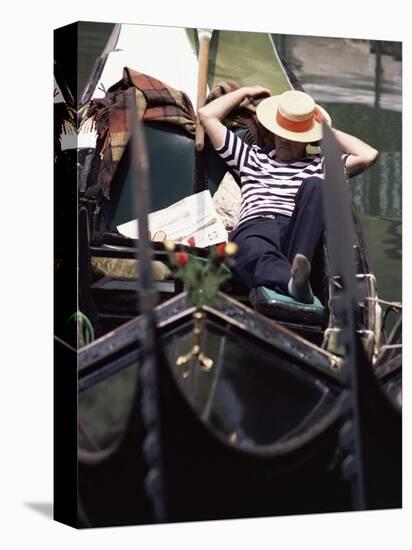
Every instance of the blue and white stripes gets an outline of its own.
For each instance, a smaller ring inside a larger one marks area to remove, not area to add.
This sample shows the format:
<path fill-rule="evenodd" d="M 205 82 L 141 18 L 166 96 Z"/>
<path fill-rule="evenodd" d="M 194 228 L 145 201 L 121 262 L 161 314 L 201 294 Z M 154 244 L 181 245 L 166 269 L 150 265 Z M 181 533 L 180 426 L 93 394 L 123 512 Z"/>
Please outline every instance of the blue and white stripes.
<path fill-rule="evenodd" d="M 324 179 L 323 158 L 318 155 L 308 156 L 301 160 L 288 164 L 281 163 L 274 160 L 275 149 L 267 153 L 257 146 L 249 146 L 227 128 L 224 145 L 216 151 L 233 171 L 239 176 L 242 194 L 242 202 L 238 226 L 242 223 L 256 217 L 273 217 L 275 213 L 292 216 L 295 205 L 295 198 L 300 186 L 305 179 L 316 176 Z"/>

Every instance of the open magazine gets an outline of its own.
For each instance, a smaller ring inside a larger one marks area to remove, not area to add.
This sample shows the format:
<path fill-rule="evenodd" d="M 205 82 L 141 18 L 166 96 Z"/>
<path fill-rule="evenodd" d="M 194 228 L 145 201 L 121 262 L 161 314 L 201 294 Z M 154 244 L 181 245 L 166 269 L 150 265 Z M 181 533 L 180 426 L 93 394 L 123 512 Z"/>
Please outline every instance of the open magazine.
<path fill-rule="evenodd" d="M 168 207 L 149 214 L 148 222 L 151 239 L 157 241 L 170 240 L 187 245 L 190 237 L 195 237 L 196 246 L 201 248 L 227 241 L 227 232 L 215 209 L 209 189 L 180 200 Z M 138 238 L 138 228 L 137 219 L 117 226 L 119 232 L 129 238 Z"/>

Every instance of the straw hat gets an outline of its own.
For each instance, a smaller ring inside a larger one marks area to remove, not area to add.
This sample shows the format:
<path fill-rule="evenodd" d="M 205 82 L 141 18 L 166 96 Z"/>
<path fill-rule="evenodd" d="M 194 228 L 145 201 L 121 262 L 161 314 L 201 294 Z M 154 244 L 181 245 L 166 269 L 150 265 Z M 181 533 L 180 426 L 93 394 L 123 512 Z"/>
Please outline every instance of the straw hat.
<path fill-rule="evenodd" d="M 319 141 L 322 137 L 322 122 L 324 121 L 331 126 L 331 119 L 326 110 L 316 104 L 312 97 L 304 92 L 294 90 L 290 90 L 279 95 L 269 97 L 261 101 L 257 107 L 256 113 L 259 121 L 266 129 L 279 136 L 293 141 L 309 143 Z"/>

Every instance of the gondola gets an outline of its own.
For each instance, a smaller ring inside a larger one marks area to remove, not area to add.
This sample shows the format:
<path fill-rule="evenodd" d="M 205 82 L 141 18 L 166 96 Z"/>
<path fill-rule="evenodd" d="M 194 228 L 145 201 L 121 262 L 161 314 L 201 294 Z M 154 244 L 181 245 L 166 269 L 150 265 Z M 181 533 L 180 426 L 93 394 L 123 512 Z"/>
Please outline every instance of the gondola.
<path fill-rule="evenodd" d="M 195 154 L 193 140 L 172 128 L 145 123 L 143 131 L 137 121 L 132 140 L 114 176 L 117 193 L 110 201 L 101 200 L 93 185 L 93 147 L 88 150 L 83 161 L 90 166 L 79 201 L 79 285 L 81 310 L 90 318 L 98 338 L 76 351 L 58 335 L 55 340 L 57 356 L 77 353 L 79 403 L 78 446 L 78 514 L 75 524 L 84 527 L 159 522 L 220 519 L 400 507 L 400 353 L 392 353 L 400 341 L 399 323 L 385 348 L 380 349 L 380 317 L 375 277 L 371 274 L 361 227 L 349 203 L 344 215 L 349 234 L 339 238 L 330 227 L 331 238 L 319 248 L 319 260 L 313 283 L 322 304 L 317 308 L 307 308 L 297 303 L 288 303 L 264 288 L 252 305 L 245 290 L 235 281 L 229 281 L 212 305 L 203 306 L 200 318 L 178 281 L 171 278 L 152 282 L 148 242 L 128 239 L 115 232 L 118 224 L 136 216 L 131 207 L 136 187 L 135 151 L 148 145 L 149 173 L 139 172 L 150 180 L 153 210 L 205 187 L 215 191 L 224 173 L 224 165 L 207 145 L 201 155 Z M 92 258 L 106 257 L 135 259 L 137 250 L 140 274 L 146 274 L 138 295 L 136 280 L 107 275 L 96 279 Z M 281 87 L 299 85 L 267 35 L 254 36 L 271 49 Z M 111 54 L 106 50 L 82 96 L 85 102 L 90 100 Z M 213 363 L 213 368 L 203 370 L 197 360 L 178 362 L 196 343 Z M 239 47 L 244 33 L 220 33 L 215 40 L 223 52 L 226 34 L 230 34 L 229 47 Z M 336 239 L 346 238 L 345 245 L 347 270 L 336 255 Z M 333 205 L 344 186 L 332 186 L 324 205 Z M 152 259 L 166 263 L 167 257 L 161 245 L 153 245 Z M 109 45 L 114 52 L 123 29 L 117 25 Z M 176 178 L 176 188 L 160 194 L 172 172 Z M 332 171 L 336 169 L 332 138 L 327 155 Z M 374 397 L 373 406 L 365 406 L 364 396 L 370 392 Z M 188 39 L 196 51 L 196 33 L 188 31 Z M 182 248 L 202 258 L 204 250 Z M 164 158 L 160 166 L 156 159 L 160 147 Z M 376 483 L 385 470 L 388 479 Z M 219 48 L 213 53 L 218 68 Z M 136 200 L 144 200 L 144 189 Z"/>
<path fill-rule="evenodd" d="M 132 219 L 132 179 L 130 175 L 130 158 L 127 150 L 113 178 L 112 188 L 116 190 L 109 201 L 96 197 L 96 172 L 92 170 L 88 186 L 81 198 L 89 210 L 89 218 L 93 218 L 92 203 L 99 212 L 99 222 L 89 224 L 90 246 L 85 245 L 90 251 L 90 257 L 82 271 L 80 297 L 84 296 L 86 314 L 95 318 L 97 334 L 102 334 L 138 314 L 135 297 L 135 282 L 117 277 L 103 268 L 104 277 L 96 277 L 92 272 L 101 257 L 133 258 L 135 245 L 130 239 L 121 238 L 117 231 L 118 225 Z M 201 156 L 193 152 L 193 138 L 166 124 L 145 123 L 150 170 L 151 192 L 151 210 L 159 210 L 205 187 L 213 194 L 218 189 L 227 168 L 209 145 Z M 175 75 L 172 85 L 186 87 L 193 104 L 197 74 L 188 77 L 194 70 L 196 38 L 193 32 L 180 29 L 137 28 L 133 25 L 115 27 L 110 43 L 111 53 L 105 50 L 83 94 L 83 103 L 102 94 L 121 73 L 122 65 L 135 62 L 138 70 L 154 64 L 155 77 L 161 79 L 171 78 L 170 60 L 159 60 L 155 54 L 138 64 L 138 55 L 126 57 L 128 41 L 134 39 L 138 45 L 143 41 L 149 42 L 147 46 L 149 52 L 157 43 L 159 52 L 164 44 L 177 44 L 179 58 L 189 67 L 180 78 Z M 319 249 L 312 282 L 319 300 L 314 307 L 288 301 L 269 289 L 259 289 L 254 300 L 253 307 L 317 344 L 332 349 L 336 334 L 333 318 L 328 313 L 329 294 L 333 295 L 335 286 L 328 275 L 327 255 L 325 249 Z M 363 296 L 363 318 L 359 329 L 371 356 L 376 355 L 380 342 L 380 310 L 377 300 L 376 280 L 371 272 L 361 226 L 354 211 L 355 230 L 354 240 L 359 286 Z M 257 49 L 270 65 L 273 76 L 257 74 L 274 93 L 301 86 L 286 63 L 281 63 L 271 36 L 255 34 L 248 38 L 249 44 L 258 41 Z M 215 51 L 212 51 L 214 69 L 209 77 L 211 87 L 223 76 L 220 67 L 226 57 L 245 40 L 241 33 L 221 32 L 214 36 Z M 183 289 L 170 277 L 156 283 L 161 299 L 169 298 Z M 241 72 L 236 66 L 226 77 L 226 81 L 236 80 L 239 84 L 251 82 L 250 67 L 246 63 Z M 248 292 L 233 280 L 225 290 L 248 305 Z M 161 244 L 155 243 L 155 259 L 161 262 L 168 259 Z M 194 254 L 203 255 L 204 251 L 195 249 Z M 173 173 L 173 186 L 168 180 Z M 244 130 L 240 129 L 238 133 L 244 136 Z M 161 153 L 162 163 L 157 162 Z"/>

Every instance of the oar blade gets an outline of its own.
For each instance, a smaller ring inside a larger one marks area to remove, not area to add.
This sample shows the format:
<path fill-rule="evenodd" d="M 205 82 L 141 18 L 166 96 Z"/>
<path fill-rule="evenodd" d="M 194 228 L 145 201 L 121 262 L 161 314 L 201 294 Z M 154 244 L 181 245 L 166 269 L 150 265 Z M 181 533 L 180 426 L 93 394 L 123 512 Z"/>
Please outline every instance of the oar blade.
<path fill-rule="evenodd" d="M 355 281 L 355 270 L 353 244 L 353 223 L 351 213 L 351 199 L 344 172 L 344 167 L 342 161 L 342 152 L 334 136 L 333 131 L 328 125 L 324 123 L 323 132 L 322 147 L 325 160 L 325 178 L 322 192 L 326 239 L 329 261 L 333 275 L 338 275 L 344 278 L 346 284 L 353 286 Z"/>

